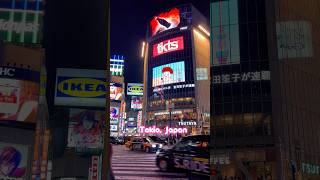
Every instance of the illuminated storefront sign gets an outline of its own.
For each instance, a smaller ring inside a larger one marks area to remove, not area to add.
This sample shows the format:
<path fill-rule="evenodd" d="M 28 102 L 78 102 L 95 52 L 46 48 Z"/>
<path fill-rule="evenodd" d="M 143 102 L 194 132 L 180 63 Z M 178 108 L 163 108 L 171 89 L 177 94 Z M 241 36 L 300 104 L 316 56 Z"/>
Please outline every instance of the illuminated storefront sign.
<path fill-rule="evenodd" d="M 86 106 L 103 107 L 105 106 L 106 86 L 105 71 L 101 70 L 78 69 L 74 69 L 58 68 L 57 71 L 56 84 L 55 101 L 55 105 L 78 106 Z"/>
<path fill-rule="evenodd" d="M 174 38 L 173 38 L 153 45 L 153 57 L 154 57 L 171 52 L 177 51 L 179 50 L 183 50 L 184 48 L 184 43 L 183 36 L 178 37 Z"/>
<path fill-rule="evenodd" d="M 151 29 L 151 34 L 152 36 L 157 34 L 158 33 L 174 28 L 176 28 L 180 23 L 180 11 L 178 8 L 174 8 L 166 12 L 164 12 L 158 15 L 159 16 L 154 16 L 150 23 Z"/>
<path fill-rule="evenodd" d="M 143 94 L 143 84 L 139 83 L 128 83 L 127 88 L 127 95 L 142 96 Z"/>
<path fill-rule="evenodd" d="M 112 76 L 123 76 L 124 70 L 124 65 L 125 61 L 123 56 L 119 56 L 118 54 L 118 56 L 114 55 L 113 58 L 110 59 L 110 71 Z"/>
<path fill-rule="evenodd" d="M 118 131 L 118 126 L 116 125 L 110 125 L 110 131 L 114 131 L 112 132 L 117 131 Z"/>
<path fill-rule="evenodd" d="M 152 83 L 152 87 L 170 84 L 176 83 L 185 82 L 185 65 L 184 61 L 179 61 L 181 62 L 177 62 L 163 65 L 153 68 Z"/>
<path fill-rule="evenodd" d="M 179 124 L 177 125 L 186 126 L 197 126 L 197 122 L 195 121 L 181 121 L 177 123 Z"/>
<path fill-rule="evenodd" d="M 131 102 L 131 109 L 139 109 L 137 110 L 142 109 L 143 101 L 142 102 L 142 97 L 132 97 Z"/>
<path fill-rule="evenodd" d="M 193 84 L 184 84 L 180 85 L 177 85 L 162 87 L 161 88 L 159 87 L 154 88 L 153 91 L 154 92 L 158 92 L 166 90 L 175 89 L 180 89 L 189 88 L 193 88 L 196 86 Z"/>
<path fill-rule="evenodd" d="M 40 43 L 41 39 L 41 27 L 43 20 L 43 11 L 39 11 L 38 9 L 31 9 L 33 10 L 25 9 L 16 9 L 12 9 L 8 7 L 6 8 L 2 8 L 0 3 L 0 38 L 7 42 L 28 43 Z M 16 3 L 11 3 L 14 4 Z"/>
<path fill-rule="evenodd" d="M 259 72 L 257 71 L 255 72 L 248 72 L 240 74 L 241 73 L 226 74 L 220 75 L 216 75 L 212 77 L 212 83 L 215 84 L 224 84 L 241 82 L 254 81 L 270 80 L 270 71 L 263 71 Z"/>
<path fill-rule="evenodd" d="M 150 127 L 140 126 L 139 131 L 140 133 L 151 134 L 166 134 L 164 135 L 171 134 L 185 134 L 189 131 L 188 130 L 187 128 L 171 128 L 167 126 L 163 129 L 161 129 L 155 126 Z"/>
<path fill-rule="evenodd" d="M 169 112 L 165 111 L 167 112 L 158 112 L 153 115 L 157 116 L 164 115 L 169 115 Z M 182 114 L 182 111 L 172 111 L 171 114 Z"/>

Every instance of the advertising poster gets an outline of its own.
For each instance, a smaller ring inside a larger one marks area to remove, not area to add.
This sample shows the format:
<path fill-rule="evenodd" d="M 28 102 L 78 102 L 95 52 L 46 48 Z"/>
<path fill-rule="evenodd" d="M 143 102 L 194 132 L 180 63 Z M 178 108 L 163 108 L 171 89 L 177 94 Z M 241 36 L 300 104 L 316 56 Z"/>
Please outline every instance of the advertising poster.
<path fill-rule="evenodd" d="M 101 149 L 102 147 L 102 130 L 101 125 L 103 121 L 105 116 L 105 112 L 103 111 L 90 110 L 80 109 L 70 109 L 69 119 L 68 146 L 69 147 L 75 147 L 77 152 L 91 152 L 91 150 L 96 149 Z"/>
<path fill-rule="evenodd" d="M 185 66 L 184 61 L 179 61 L 181 62 L 177 62 L 163 65 L 153 68 L 152 85 L 152 87 L 160 86 L 170 84 L 176 83 L 185 82 Z"/>
<path fill-rule="evenodd" d="M 106 90 L 106 81 L 105 70 L 75 69 L 57 68 L 56 86 L 55 99 L 54 98 L 55 105 L 70 106 L 76 106 L 97 107 L 105 107 L 106 101 L 105 102 Z"/>
<path fill-rule="evenodd" d="M 0 74 L 0 120 L 25 122 L 34 123 L 36 118 L 38 108 L 39 86 L 40 76 L 39 72 L 32 71 L 16 68 L 0 67 L 0 71 L 7 72 L 7 76 Z M 7 78 L 1 78 L 3 77 L 9 77 Z"/>
<path fill-rule="evenodd" d="M 110 119 L 118 119 L 119 118 L 120 112 L 118 107 L 110 107 Z"/>
<path fill-rule="evenodd" d="M 128 83 L 127 88 L 127 95 L 139 96 L 143 96 L 143 84 L 139 83 Z"/>
<path fill-rule="evenodd" d="M 142 97 L 133 96 L 131 100 L 131 109 L 139 110 L 142 109 L 143 101 Z"/>
<path fill-rule="evenodd" d="M 240 63 L 240 43 L 239 36 L 238 13 L 238 5 L 237 0 L 230 0 L 226 1 L 212 3 L 211 9 L 212 13 L 211 23 L 212 27 L 211 32 L 213 40 L 213 65 L 217 66 L 221 65 L 238 64 Z"/>
<path fill-rule="evenodd" d="M 123 97 L 123 89 L 121 84 L 115 83 L 110 83 L 110 100 L 118 101 L 122 101 Z"/>
<path fill-rule="evenodd" d="M 0 179 L 21 180 L 23 180 L 27 179 L 27 175 L 28 155 L 28 146 L 13 144 L 9 144 L 0 142 Z"/>
<path fill-rule="evenodd" d="M 278 56 L 279 59 L 294 58 L 304 58 L 313 57 L 313 52 L 311 27 L 311 23 L 307 21 L 286 21 L 284 22 L 277 22 L 276 27 L 277 34 Z"/>
<path fill-rule="evenodd" d="M 153 17 L 153 18 L 150 23 L 151 31 L 151 35 L 153 36 L 161 32 L 174 28 L 178 27 L 180 23 L 180 10 L 177 8 L 173 8 L 166 12 L 161 13 L 158 15 Z"/>

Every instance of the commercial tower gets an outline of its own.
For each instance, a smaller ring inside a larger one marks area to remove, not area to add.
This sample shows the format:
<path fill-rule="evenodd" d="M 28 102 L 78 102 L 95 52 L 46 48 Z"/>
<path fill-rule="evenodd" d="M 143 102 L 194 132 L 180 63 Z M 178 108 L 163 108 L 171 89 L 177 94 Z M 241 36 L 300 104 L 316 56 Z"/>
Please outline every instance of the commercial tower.
<path fill-rule="evenodd" d="M 145 54 L 144 65 L 144 126 L 173 127 L 187 127 L 189 130 L 189 134 L 209 133 L 209 120 L 208 116 L 210 108 L 210 101 L 209 103 L 210 92 L 209 85 L 210 47 L 207 21 L 199 11 L 190 4 L 180 6 L 171 8 L 155 16 L 151 19 L 149 28 L 147 33 L 148 35 Z"/>
<path fill-rule="evenodd" d="M 232 0 L 212 0 L 211 5 L 211 105 L 211 129 L 213 150 L 211 156 L 211 162 L 218 175 L 229 177 L 237 176 L 246 179 L 255 179 L 263 177 L 269 179 L 319 179 L 320 167 L 319 119 L 320 115 L 319 110 L 320 101 L 319 47 L 315 39 L 319 39 L 319 1 L 313 0 L 305 2 L 294 0 L 290 1 L 282 0 L 248 0 L 244 1 Z"/>
<path fill-rule="evenodd" d="M 47 171 L 49 161 L 48 150 L 50 133 L 47 128 L 48 122 L 48 110 L 45 96 L 46 80 L 46 71 L 44 67 L 45 61 L 44 49 L 42 47 L 42 29 L 44 10 L 44 0 L 21 0 L 19 1 L 13 0 L 0 1 L 0 87 L 0 161 L 1 167 L 0 179 L 46 179 L 51 177 Z M 7 161 L 3 159 L 8 153 L 13 155 L 11 159 Z M 15 165 L 8 168 L 3 168 L 7 162 Z"/>

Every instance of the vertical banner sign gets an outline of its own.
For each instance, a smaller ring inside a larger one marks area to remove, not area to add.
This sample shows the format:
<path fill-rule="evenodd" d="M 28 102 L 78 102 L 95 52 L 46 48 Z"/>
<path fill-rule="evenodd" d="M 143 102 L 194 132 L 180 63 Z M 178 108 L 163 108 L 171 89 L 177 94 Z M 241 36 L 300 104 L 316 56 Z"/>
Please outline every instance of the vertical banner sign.
<path fill-rule="evenodd" d="M 37 130 L 36 133 L 35 143 L 34 148 L 34 157 L 32 171 L 32 180 L 46 180 L 47 175 L 48 155 L 49 142 L 50 138 L 50 134 L 49 130 L 45 130 L 44 134 L 39 131 L 41 130 Z"/>
<path fill-rule="evenodd" d="M 98 169 L 99 165 L 99 156 L 92 156 L 92 160 L 91 171 L 92 172 L 91 175 L 91 180 L 98 180 L 98 175 L 99 167 Z"/>

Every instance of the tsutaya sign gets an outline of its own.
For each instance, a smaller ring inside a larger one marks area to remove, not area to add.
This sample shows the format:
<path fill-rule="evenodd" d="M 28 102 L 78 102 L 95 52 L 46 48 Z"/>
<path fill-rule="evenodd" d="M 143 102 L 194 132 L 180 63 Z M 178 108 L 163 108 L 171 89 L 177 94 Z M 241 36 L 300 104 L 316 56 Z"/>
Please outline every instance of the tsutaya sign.
<path fill-rule="evenodd" d="M 150 127 L 140 126 L 139 131 L 140 133 L 151 134 L 167 134 L 165 135 L 170 134 L 185 134 L 189 131 L 188 130 L 187 128 L 171 128 L 167 126 L 163 129 L 158 128 L 155 126 Z"/>
<path fill-rule="evenodd" d="M 252 72 L 238 73 L 228 74 L 216 75 L 212 77 L 212 83 L 215 84 L 224 84 L 241 82 L 254 81 L 270 80 L 270 71 L 260 71 L 262 72 L 257 71 L 256 72 Z"/>
<path fill-rule="evenodd" d="M 167 53 L 179 50 L 183 50 L 184 48 L 184 43 L 183 36 L 181 36 L 179 37 L 173 38 L 153 45 L 153 57 L 154 57 Z"/>

